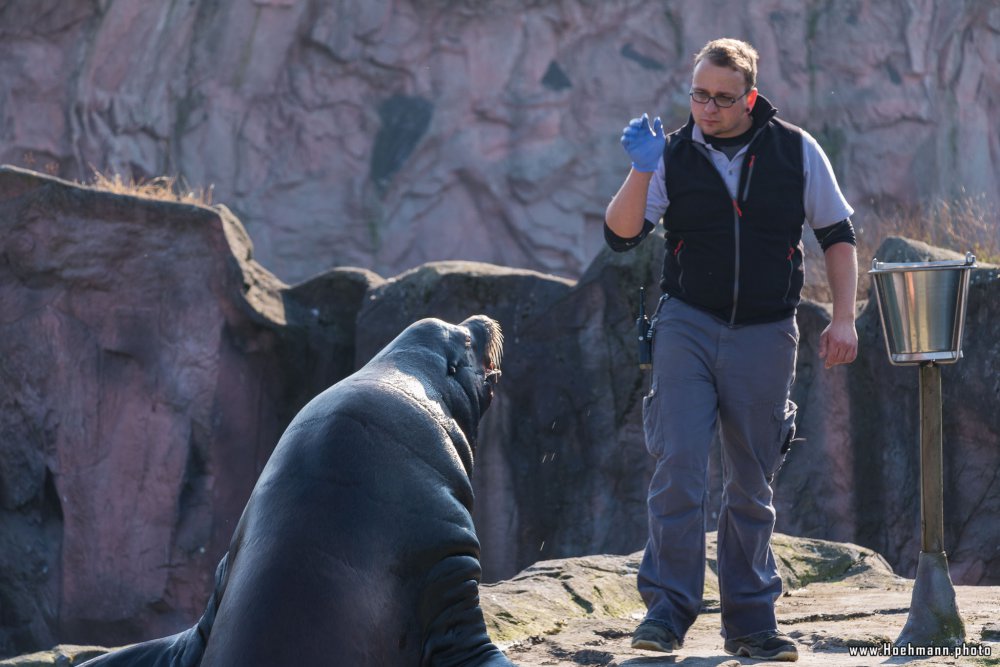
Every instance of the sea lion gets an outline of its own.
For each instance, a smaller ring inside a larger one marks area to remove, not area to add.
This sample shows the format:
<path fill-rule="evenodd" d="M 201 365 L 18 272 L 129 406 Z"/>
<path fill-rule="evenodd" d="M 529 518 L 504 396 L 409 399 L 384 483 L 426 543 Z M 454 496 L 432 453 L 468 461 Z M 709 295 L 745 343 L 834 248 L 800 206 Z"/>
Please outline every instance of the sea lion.
<path fill-rule="evenodd" d="M 216 586 L 204 615 L 194 627 L 178 634 L 125 648 L 85 663 L 89 667 L 176 667 L 248 665 L 443 666 L 512 666 L 489 639 L 479 603 L 479 545 L 471 516 L 473 495 L 470 479 L 479 421 L 492 399 L 502 353 L 502 335 L 497 322 L 480 314 L 455 325 L 428 318 L 412 324 L 361 369 L 317 396 L 298 413 L 282 436 L 258 480 L 216 574 Z"/>

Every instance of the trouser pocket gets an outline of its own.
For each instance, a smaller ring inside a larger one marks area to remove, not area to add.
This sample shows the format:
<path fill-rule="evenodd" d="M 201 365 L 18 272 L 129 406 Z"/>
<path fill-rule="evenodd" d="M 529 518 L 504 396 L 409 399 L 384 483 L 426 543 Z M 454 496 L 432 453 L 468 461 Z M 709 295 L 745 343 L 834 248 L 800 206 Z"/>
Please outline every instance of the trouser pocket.
<path fill-rule="evenodd" d="M 778 434 L 776 452 L 772 463 L 768 468 L 768 482 L 771 483 L 780 469 L 795 438 L 796 428 L 795 419 L 797 415 L 797 406 L 792 400 L 788 399 L 775 406 L 773 415 L 778 427 Z"/>
<path fill-rule="evenodd" d="M 657 363 L 656 338 L 657 324 L 664 325 L 662 310 L 670 295 L 664 294 L 659 299 L 652 318 L 648 335 L 651 341 L 651 356 L 653 369 L 651 375 L 651 383 L 649 391 L 642 399 L 642 414 L 646 448 L 648 452 L 654 456 L 659 456 L 662 448 L 662 435 L 660 425 L 660 408 L 657 397 L 658 387 L 658 373 L 662 366 Z"/>
<path fill-rule="evenodd" d="M 642 409 L 643 425 L 646 448 L 649 453 L 654 456 L 659 456 L 659 450 L 662 445 L 662 436 L 660 426 L 660 417 L 657 403 L 657 383 L 654 375 L 649 393 L 642 398 Z"/>

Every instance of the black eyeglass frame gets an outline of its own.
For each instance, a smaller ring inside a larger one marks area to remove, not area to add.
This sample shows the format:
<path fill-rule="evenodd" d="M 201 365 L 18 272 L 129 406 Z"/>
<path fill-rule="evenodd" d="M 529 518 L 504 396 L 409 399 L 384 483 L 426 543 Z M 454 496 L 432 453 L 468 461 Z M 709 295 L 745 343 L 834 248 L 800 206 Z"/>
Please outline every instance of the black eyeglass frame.
<path fill-rule="evenodd" d="M 706 105 L 710 102 L 714 102 L 717 108 L 723 109 L 730 108 L 747 95 L 752 90 L 752 88 L 745 91 L 744 93 L 727 104 L 721 104 L 718 98 L 730 99 L 728 95 L 720 95 L 712 96 L 703 91 L 689 91 L 689 97 L 696 103 Z M 695 95 L 700 95 L 707 98 L 703 101 L 696 99 Z"/>

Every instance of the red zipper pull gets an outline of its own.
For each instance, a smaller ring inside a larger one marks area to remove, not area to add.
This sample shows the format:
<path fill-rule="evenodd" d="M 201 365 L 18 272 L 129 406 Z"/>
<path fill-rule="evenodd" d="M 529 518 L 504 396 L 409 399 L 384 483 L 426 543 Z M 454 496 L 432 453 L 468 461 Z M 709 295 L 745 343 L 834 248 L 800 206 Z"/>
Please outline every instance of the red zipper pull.
<path fill-rule="evenodd" d="M 680 240 L 673 253 L 674 256 L 677 256 L 681 250 L 684 244 L 684 239 Z"/>
<path fill-rule="evenodd" d="M 742 217 L 742 212 L 738 204 L 737 200 L 733 197 L 732 201 L 735 209 L 739 217 Z"/>

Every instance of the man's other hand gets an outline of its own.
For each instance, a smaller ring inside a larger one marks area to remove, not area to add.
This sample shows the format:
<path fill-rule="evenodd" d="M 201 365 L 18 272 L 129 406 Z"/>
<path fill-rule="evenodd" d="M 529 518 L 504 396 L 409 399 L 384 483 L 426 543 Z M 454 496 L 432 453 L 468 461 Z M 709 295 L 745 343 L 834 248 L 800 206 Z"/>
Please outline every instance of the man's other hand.
<path fill-rule="evenodd" d="M 819 347 L 819 357 L 825 361 L 825 368 L 828 369 L 839 364 L 847 364 L 853 362 L 857 356 L 858 344 L 858 338 L 854 322 L 832 322 L 821 332 Z"/>

